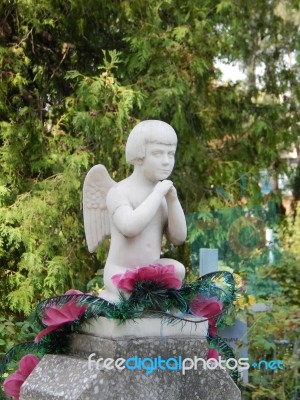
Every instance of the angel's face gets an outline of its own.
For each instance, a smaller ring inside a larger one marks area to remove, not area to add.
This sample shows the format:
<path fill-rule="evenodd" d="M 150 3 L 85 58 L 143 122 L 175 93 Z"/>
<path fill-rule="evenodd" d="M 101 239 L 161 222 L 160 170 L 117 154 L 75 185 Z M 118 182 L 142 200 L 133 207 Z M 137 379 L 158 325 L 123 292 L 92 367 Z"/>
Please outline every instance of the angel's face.
<path fill-rule="evenodd" d="M 146 143 L 146 150 L 145 157 L 143 160 L 141 167 L 144 174 L 150 181 L 157 182 L 166 179 L 170 176 L 174 166 L 175 160 L 176 145 L 174 144 L 150 143 Z"/>

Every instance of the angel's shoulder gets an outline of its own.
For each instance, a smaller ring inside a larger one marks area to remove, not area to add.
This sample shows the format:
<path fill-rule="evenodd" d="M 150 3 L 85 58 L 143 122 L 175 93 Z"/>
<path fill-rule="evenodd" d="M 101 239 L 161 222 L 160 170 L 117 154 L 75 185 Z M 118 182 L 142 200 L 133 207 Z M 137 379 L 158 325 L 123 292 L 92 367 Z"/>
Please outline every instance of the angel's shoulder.
<path fill-rule="evenodd" d="M 106 203 L 109 210 L 110 210 L 114 209 L 120 205 L 130 205 L 129 194 L 129 188 L 126 179 L 122 181 L 113 186 L 108 192 L 106 199 Z"/>
<path fill-rule="evenodd" d="M 127 193 L 130 188 L 130 186 L 127 179 L 125 179 L 117 183 L 112 187 L 110 189 L 108 192 L 108 194 L 113 195 L 125 195 L 125 197 Z"/>

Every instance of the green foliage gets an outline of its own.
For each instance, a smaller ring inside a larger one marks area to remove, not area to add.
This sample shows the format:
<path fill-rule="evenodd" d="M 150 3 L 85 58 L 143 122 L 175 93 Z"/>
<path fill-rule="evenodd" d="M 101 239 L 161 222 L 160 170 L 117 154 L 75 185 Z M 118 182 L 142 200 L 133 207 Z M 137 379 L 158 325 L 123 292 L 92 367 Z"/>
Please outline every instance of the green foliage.
<path fill-rule="evenodd" d="M 284 251 L 282 260 L 279 265 L 275 265 L 267 271 L 265 271 L 263 278 L 267 275 L 278 280 L 281 287 L 283 298 L 286 302 L 286 304 L 295 305 L 299 306 L 300 302 L 300 250 L 299 246 L 300 232 L 300 205 L 298 201 L 296 208 L 295 215 L 290 216 L 285 220 L 285 224 L 282 225 L 282 244 Z"/>
<path fill-rule="evenodd" d="M 1 316 L 0 319 L 0 358 L 7 352 L 15 345 L 16 341 L 16 337 L 18 338 L 18 342 L 23 342 L 32 341 L 36 335 L 38 331 L 33 325 L 32 321 L 28 320 L 20 322 L 16 322 L 12 316 L 8 318 Z"/>
<path fill-rule="evenodd" d="M 272 266 L 271 268 L 265 269 L 261 271 L 260 278 L 263 279 L 270 278 L 275 279 L 279 282 L 282 296 L 286 303 L 290 305 L 300 305 L 300 259 L 290 254 L 284 254 L 281 262 L 277 265 Z"/>
<path fill-rule="evenodd" d="M 64 292 L 71 287 L 84 290 L 101 287 L 101 271 L 105 262 L 108 246 L 107 242 L 93 255 L 87 254 L 81 212 L 81 193 L 84 176 L 92 165 L 103 162 L 114 179 L 120 180 L 130 173 L 124 158 L 124 148 L 128 132 L 139 120 L 157 118 L 172 124 L 179 135 L 176 166 L 172 177 L 186 213 L 205 211 L 252 204 L 250 200 L 259 193 L 258 179 L 260 170 L 268 170 L 274 177 L 288 168 L 280 156 L 299 136 L 298 110 L 299 104 L 299 64 L 290 69 L 284 58 L 299 50 L 299 6 L 296 0 L 262 2 L 258 0 L 208 0 L 203 2 L 151 0 L 147 2 L 118 0 L 113 2 L 89 0 L 3 0 L 0 5 L 0 233 L 0 313 L 11 322 L 23 320 L 24 314 L 29 315 L 37 300 Z M 245 83 L 219 83 L 220 72 L 215 63 L 219 60 L 242 63 L 246 67 L 247 79 Z M 187 263 L 187 245 L 178 250 L 178 258 Z M 260 65 L 265 67 L 258 80 L 254 78 L 255 67 Z M 2 331 L 0 339 L 7 343 L 14 335 L 5 338 Z M 164 246 L 165 254 L 174 250 Z M 240 191 L 246 177 L 247 185 Z"/>
<path fill-rule="evenodd" d="M 298 306 L 291 306 L 284 297 L 274 301 L 271 305 L 270 311 L 250 314 L 248 321 L 249 326 L 248 337 L 250 348 L 251 363 L 262 359 L 269 360 L 280 360 L 283 362 L 284 370 L 266 370 L 250 369 L 250 383 L 242 389 L 244 399 L 257 399 L 261 400 L 274 399 L 297 399 L 297 392 L 299 392 L 299 366 L 300 366 L 298 353 L 299 341 L 299 321 L 300 315 Z"/>
<path fill-rule="evenodd" d="M 288 219 L 283 227 L 283 255 L 281 260 L 278 264 L 261 268 L 258 275 L 260 282 L 270 278 L 277 282 L 280 287 L 280 295 L 275 293 L 264 300 L 270 308 L 267 312 L 251 313 L 248 317 L 248 339 L 250 346 L 250 352 L 252 361 L 263 359 L 270 360 L 275 359 L 283 361 L 284 370 L 264 371 L 255 369 L 250 371 L 250 384 L 243 388 L 243 393 L 245 400 L 253 398 L 263 400 L 272 398 L 297 400 L 299 393 L 299 369 L 300 365 L 299 358 L 299 328 L 300 314 L 299 310 L 300 298 L 300 264 L 298 247 L 299 243 L 299 205 L 297 215 Z"/>

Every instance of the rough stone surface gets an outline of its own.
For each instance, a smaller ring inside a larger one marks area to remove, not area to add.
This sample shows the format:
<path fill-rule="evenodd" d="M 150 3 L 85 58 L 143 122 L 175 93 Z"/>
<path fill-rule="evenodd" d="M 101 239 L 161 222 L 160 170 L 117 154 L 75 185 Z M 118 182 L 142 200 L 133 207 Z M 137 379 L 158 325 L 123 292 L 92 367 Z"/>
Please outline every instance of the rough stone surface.
<path fill-rule="evenodd" d="M 78 334 L 73 336 L 71 348 L 71 354 L 86 358 L 92 353 L 96 354 L 95 358 L 112 358 L 116 359 L 122 357 L 124 358 L 138 356 L 142 358 L 147 357 L 156 357 L 159 355 L 166 359 L 170 357 L 176 357 L 181 355 L 184 359 L 195 356 L 206 358 L 208 350 L 206 339 L 202 338 L 201 339 L 192 336 L 188 338 L 168 337 L 155 338 L 147 337 L 141 338 L 129 337 L 121 339 L 106 339 L 85 335 Z"/>
<path fill-rule="evenodd" d="M 183 376 L 182 371 L 162 370 L 157 370 L 148 375 L 145 370 L 133 370 L 125 369 L 121 371 L 105 369 L 102 362 L 88 365 L 88 357 L 91 353 L 95 353 L 94 359 L 103 358 L 125 358 L 137 356 L 154 358 L 160 355 L 164 360 L 173 357 L 192 358 L 196 356 L 205 359 L 207 354 L 207 345 L 205 340 L 196 337 L 184 338 L 125 338 L 116 340 L 82 335 L 73 335 L 71 355 L 46 355 L 22 386 L 20 400 L 120 400 L 140 400 L 144 399 L 159 400 L 190 400 L 195 399 L 208 400 L 241 400 L 240 392 L 225 370 L 220 369 L 212 370 L 206 370 L 202 368 L 200 363 L 197 370 L 187 370 Z"/>

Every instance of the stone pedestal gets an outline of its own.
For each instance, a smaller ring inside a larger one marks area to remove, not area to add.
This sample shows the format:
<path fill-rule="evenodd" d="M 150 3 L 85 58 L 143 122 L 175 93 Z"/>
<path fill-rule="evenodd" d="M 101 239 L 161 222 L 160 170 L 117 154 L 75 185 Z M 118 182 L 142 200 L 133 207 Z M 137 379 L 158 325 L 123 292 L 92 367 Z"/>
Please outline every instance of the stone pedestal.
<path fill-rule="evenodd" d="M 186 315 L 184 321 L 178 321 L 172 324 L 167 321 L 160 318 L 154 317 L 141 318 L 134 320 L 127 320 L 126 322 L 120 323 L 116 322 L 116 320 L 110 320 L 104 317 L 100 317 L 96 319 L 92 319 L 82 325 L 80 332 L 86 334 L 103 338 L 116 339 L 120 339 L 128 337 L 138 337 L 142 338 L 147 337 L 151 337 L 155 338 L 160 337 L 188 337 L 193 336 L 201 338 L 206 338 L 208 327 L 208 320 L 202 317 L 190 315 Z M 203 321 L 200 323 L 196 322 Z"/>
<path fill-rule="evenodd" d="M 205 337 L 193 335 L 172 336 L 130 337 L 105 338 L 86 334 L 75 334 L 72 338 L 71 354 L 67 355 L 46 355 L 22 386 L 20 400 L 140 400 L 144 399 L 159 400 L 215 400 L 219 399 L 230 400 L 240 400 L 241 396 L 238 388 L 231 379 L 226 370 L 218 369 L 212 370 L 204 369 L 201 361 L 196 369 L 187 370 L 184 375 L 181 370 L 159 369 L 147 374 L 147 369 L 108 369 L 104 367 L 103 360 L 96 360 L 111 358 L 115 360 L 122 358 L 126 359 L 135 357 L 156 359 L 159 355 L 162 360 L 199 357 L 206 360 L 208 348 Z M 93 353 L 93 362 L 88 363 L 88 357 Z M 133 359 L 130 366 L 134 365 Z"/>

